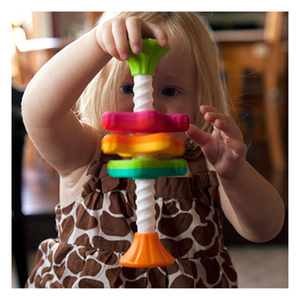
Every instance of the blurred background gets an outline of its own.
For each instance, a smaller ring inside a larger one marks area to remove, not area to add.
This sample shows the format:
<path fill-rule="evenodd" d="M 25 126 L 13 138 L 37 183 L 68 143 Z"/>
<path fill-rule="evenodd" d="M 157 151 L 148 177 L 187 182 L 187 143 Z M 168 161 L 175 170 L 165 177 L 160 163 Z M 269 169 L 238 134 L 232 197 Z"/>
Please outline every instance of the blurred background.
<path fill-rule="evenodd" d="M 288 12 L 199 12 L 208 22 L 214 32 L 221 55 L 220 64 L 223 76 L 227 83 L 228 91 L 248 148 L 247 159 L 257 170 L 275 186 L 284 201 L 286 209 L 286 221 L 281 233 L 272 241 L 262 244 L 251 243 L 239 236 L 227 221 L 224 225 L 225 243 L 229 250 L 234 264 L 239 275 L 239 288 L 288 288 L 288 120 Z M 23 287 L 27 278 L 33 267 L 35 255 L 39 242 L 50 237 L 56 237 L 54 209 L 58 202 L 58 176 L 54 169 L 45 162 L 35 149 L 25 132 L 20 112 L 21 99 L 27 84 L 43 64 L 64 47 L 94 27 L 102 12 L 43 12 L 17 11 L 13 14 L 11 23 L 12 91 L 12 288 Z"/>

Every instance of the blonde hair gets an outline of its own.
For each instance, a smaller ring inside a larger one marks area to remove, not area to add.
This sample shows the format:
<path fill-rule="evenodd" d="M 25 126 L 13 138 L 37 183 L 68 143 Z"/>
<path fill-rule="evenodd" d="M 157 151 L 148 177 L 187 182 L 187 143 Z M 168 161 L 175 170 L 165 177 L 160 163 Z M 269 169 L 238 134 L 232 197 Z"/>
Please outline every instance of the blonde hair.
<path fill-rule="evenodd" d="M 173 39 L 180 40 L 195 62 L 197 91 L 196 92 L 195 110 L 199 112 L 199 106 L 205 104 L 213 106 L 225 113 L 229 114 L 228 104 L 224 90 L 224 86 L 221 79 L 219 67 L 218 52 L 215 42 L 208 28 L 197 14 L 190 12 L 116 12 L 114 13 L 106 13 L 101 16 L 100 23 L 116 17 L 123 17 L 136 16 L 147 22 L 158 24 L 168 33 L 169 42 Z M 105 111 L 118 111 L 117 98 L 117 93 L 128 70 L 126 66 L 126 62 L 121 62 L 113 58 L 101 70 L 89 84 L 81 96 L 77 104 L 77 114 L 82 122 L 89 124 L 103 135 L 107 133 L 101 126 L 102 116 Z M 200 111 L 192 122 L 192 123 L 203 130 L 208 131 L 212 131 L 211 124 L 205 121 Z"/>

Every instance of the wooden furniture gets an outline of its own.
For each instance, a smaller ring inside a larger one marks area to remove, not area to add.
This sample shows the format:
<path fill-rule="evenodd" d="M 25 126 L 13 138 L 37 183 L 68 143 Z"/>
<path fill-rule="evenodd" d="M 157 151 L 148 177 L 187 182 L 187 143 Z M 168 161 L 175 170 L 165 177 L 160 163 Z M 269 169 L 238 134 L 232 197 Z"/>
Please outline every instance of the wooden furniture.
<path fill-rule="evenodd" d="M 287 52 L 286 48 L 287 44 L 282 38 L 282 31 L 287 17 L 287 13 L 281 12 L 266 12 L 265 25 L 263 29 L 249 30 L 244 30 L 216 31 L 215 33 L 221 47 L 225 71 L 227 75 L 227 81 L 229 93 L 237 109 L 239 109 L 239 105 L 243 91 L 243 76 L 246 69 L 253 70 L 254 74 L 259 74 L 263 77 L 264 97 L 264 118 L 267 130 L 267 136 L 272 165 L 275 170 L 283 170 L 286 166 L 280 125 L 279 109 L 280 95 L 278 87 L 278 83 L 280 76 L 287 70 Z"/>
<path fill-rule="evenodd" d="M 230 30 L 214 31 L 219 43 L 223 60 L 221 63 L 224 67 L 227 79 L 227 85 L 229 94 L 237 111 L 240 111 L 244 98 L 248 97 L 242 93 L 246 92 L 244 88 L 245 76 L 245 70 L 250 70 L 252 78 L 260 81 L 259 94 L 255 101 L 264 102 L 259 104 L 261 119 L 263 124 L 260 132 L 256 129 L 254 134 L 250 132 L 252 138 L 262 139 L 268 146 L 271 165 L 267 178 L 273 184 L 280 194 L 286 206 L 286 218 L 284 226 L 280 234 L 273 240 L 268 243 L 280 243 L 286 244 L 288 239 L 288 213 L 287 176 L 287 162 L 284 145 L 287 140 L 283 135 L 288 133 L 281 126 L 287 125 L 287 121 L 283 119 L 287 116 L 282 113 L 282 108 L 287 107 L 287 92 L 281 90 L 282 84 L 282 78 L 287 79 L 287 63 L 288 59 L 287 46 L 287 22 L 288 14 L 285 12 L 265 12 L 265 20 L 263 28 L 248 30 Z M 248 242 L 239 236 L 226 219 L 223 225 L 225 234 L 225 244 L 247 244 Z M 259 160 L 263 162 L 262 170 L 266 170 L 269 166 L 267 156 L 263 151 Z M 257 118 L 253 118 L 256 123 Z M 255 156 L 259 155 L 256 151 Z"/>

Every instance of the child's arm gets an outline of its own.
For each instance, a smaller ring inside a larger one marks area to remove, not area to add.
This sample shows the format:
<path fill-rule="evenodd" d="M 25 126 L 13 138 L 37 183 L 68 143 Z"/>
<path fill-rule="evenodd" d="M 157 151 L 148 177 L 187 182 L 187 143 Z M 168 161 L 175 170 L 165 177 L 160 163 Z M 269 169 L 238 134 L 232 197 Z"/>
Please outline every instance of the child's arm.
<path fill-rule="evenodd" d="M 39 151 L 50 164 L 62 175 L 66 175 L 78 168 L 88 163 L 94 153 L 95 145 L 94 132 L 87 126 L 82 126 L 70 109 L 71 109 L 88 83 L 109 60 L 111 57 L 100 48 L 96 40 L 95 29 L 68 46 L 61 51 L 43 66 L 30 82 L 24 94 L 22 105 L 22 111 L 25 125 L 30 137 Z"/>
<path fill-rule="evenodd" d="M 43 66 L 28 85 L 23 98 L 22 110 L 25 126 L 36 147 L 46 160 L 63 176 L 67 176 L 77 169 L 90 163 L 95 151 L 97 137 L 95 132 L 88 126 L 83 126 L 73 113 L 71 109 L 86 86 L 100 70 L 113 56 L 119 59 L 125 59 L 129 53 L 127 35 L 131 46 L 136 53 L 141 52 L 142 35 L 158 39 L 161 45 L 168 43 L 166 33 L 156 25 L 144 22 L 139 19 L 133 17 L 128 19 L 120 18 L 109 21 L 91 31 L 62 50 Z"/>
<path fill-rule="evenodd" d="M 206 133 L 192 125 L 187 132 L 188 136 L 200 145 L 204 154 L 216 171 L 221 181 L 221 192 L 224 191 L 225 197 L 221 197 L 221 202 L 222 208 L 226 216 L 238 232 L 245 238 L 254 242 L 265 242 L 275 237 L 280 231 L 283 225 L 284 219 L 284 207 L 283 202 L 277 192 L 270 183 L 263 178 L 245 159 L 247 148 L 243 141 L 242 134 L 233 119 L 223 114 L 216 109 L 208 106 L 201 106 L 200 109 L 206 121 L 211 122 L 214 126 L 214 130 L 212 134 Z"/>

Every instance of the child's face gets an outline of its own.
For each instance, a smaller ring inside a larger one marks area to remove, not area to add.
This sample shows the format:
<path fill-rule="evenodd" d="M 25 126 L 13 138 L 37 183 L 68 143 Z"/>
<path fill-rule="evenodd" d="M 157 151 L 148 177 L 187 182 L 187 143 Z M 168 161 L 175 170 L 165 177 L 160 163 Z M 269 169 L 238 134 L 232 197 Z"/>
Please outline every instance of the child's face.
<path fill-rule="evenodd" d="M 195 115 L 196 87 L 195 68 L 190 55 L 177 43 L 171 43 L 171 49 L 161 61 L 158 66 L 155 76 L 153 78 L 153 87 L 154 109 L 160 113 L 169 114 L 187 114 L 192 121 Z M 124 112 L 129 112 L 133 111 L 133 94 L 132 90 L 133 84 L 133 80 L 128 67 L 128 73 L 125 78 L 123 83 L 118 92 L 118 103 L 119 111 Z M 177 137 L 187 138 L 184 133 Z"/>

